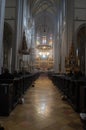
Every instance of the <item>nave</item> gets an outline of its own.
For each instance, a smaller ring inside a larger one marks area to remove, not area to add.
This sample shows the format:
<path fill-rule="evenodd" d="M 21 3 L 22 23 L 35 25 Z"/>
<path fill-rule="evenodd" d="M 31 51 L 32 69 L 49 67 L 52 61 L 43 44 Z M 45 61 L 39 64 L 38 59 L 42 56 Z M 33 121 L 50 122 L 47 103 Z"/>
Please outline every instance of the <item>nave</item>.
<path fill-rule="evenodd" d="M 22 104 L 18 104 L 14 110 L 12 111 L 8 117 L 0 117 L 0 122 L 5 128 L 5 130 L 82 130 L 82 125 L 80 119 L 79 114 L 74 111 L 67 101 L 63 101 L 61 98 L 61 92 L 55 87 L 50 79 L 46 76 L 42 75 L 35 81 L 34 86 L 34 87 L 32 86 L 27 90 L 24 96 L 24 103 Z"/>

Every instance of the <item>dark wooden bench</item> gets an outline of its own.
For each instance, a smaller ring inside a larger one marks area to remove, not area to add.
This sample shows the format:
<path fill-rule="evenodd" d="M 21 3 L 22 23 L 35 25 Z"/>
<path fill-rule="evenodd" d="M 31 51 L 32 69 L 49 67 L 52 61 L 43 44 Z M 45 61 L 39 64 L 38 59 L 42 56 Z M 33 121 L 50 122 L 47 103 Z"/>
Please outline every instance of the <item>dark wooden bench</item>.
<path fill-rule="evenodd" d="M 13 84 L 9 84 L 3 83 L 4 84 L 0 84 L 0 115 L 4 116 L 8 116 L 12 110 L 12 109 L 13 105 L 12 107 L 13 103 L 13 92 L 14 94 L 13 89 Z"/>
<path fill-rule="evenodd" d="M 51 78 L 55 86 L 59 88 L 59 89 L 62 93 L 64 95 L 67 97 L 67 101 L 72 105 L 75 111 L 79 112 L 83 111 L 84 108 L 86 111 L 86 101 L 85 103 L 86 99 L 86 89 L 85 85 L 86 87 L 86 82 L 85 78 L 77 79 L 73 79 L 70 77 L 69 77 L 62 75 L 52 75 L 52 78 Z"/>
<path fill-rule="evenodd" d="M 39 74 L 35 74 L 37 73 L 33 74 L 32 74 L 20 76 L 13 79 L 0 79 L 0 115 L 1 115 L 5 116 L 10 114 L 10 113 L 15 107 L 18 103 L 20 98 L 21 98 L 26 90 L 32 85 L 34 81 L 38 78 Z"/>

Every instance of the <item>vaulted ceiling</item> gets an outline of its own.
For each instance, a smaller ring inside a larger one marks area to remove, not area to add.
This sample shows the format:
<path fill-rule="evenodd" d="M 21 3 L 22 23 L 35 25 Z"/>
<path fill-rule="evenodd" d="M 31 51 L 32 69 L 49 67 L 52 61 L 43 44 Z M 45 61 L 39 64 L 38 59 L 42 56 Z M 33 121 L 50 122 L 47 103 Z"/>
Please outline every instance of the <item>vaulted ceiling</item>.
<path fill-rule="evenodd" d="M 30 6 L 31 12 L 35 22 L 36 27 L 36 31 L 39 32 L 41 32 L 41 34 L 44 26 L 45 26 L 47 31 L 50 33 L 54 31 L 56 19 L 57 19 L 57 15 L 58 11 L 57 13 L 58 8 L 58 4 L 59 0 L 29 0 L 30 4 Z"/>
<path fill-rule="evenodd" d="M 46 11 L 52 14 L 56 14 L 57 12 L 57 8 L 58 0 L 31 0 L 30 4 L 33 16 L 34 15 L 36 15 L 44 11 Z"/>

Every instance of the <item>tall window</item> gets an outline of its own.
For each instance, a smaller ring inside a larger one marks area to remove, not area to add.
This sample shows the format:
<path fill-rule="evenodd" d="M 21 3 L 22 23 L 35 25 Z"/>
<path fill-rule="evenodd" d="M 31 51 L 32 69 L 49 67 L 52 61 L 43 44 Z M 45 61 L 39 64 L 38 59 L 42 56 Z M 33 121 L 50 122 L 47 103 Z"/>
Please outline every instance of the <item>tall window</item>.
<path fill-rule="evenodd" d="M 43 36 L 42 39 L 42 44 L 46 44 L 46 36 Z"/>

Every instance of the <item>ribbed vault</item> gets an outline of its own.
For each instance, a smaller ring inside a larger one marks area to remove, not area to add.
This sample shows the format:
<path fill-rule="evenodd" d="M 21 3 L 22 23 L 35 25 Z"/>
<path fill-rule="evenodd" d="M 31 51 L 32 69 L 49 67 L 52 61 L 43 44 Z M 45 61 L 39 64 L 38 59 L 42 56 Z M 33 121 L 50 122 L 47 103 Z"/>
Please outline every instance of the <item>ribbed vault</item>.
<path fill-rule="evenodd" d="M 57 8 L 58 0 L 31 0 L 30 3 L 31 9 L 33 16 L 38 14 L 46 10 L 48 12 L 52 14 L 52 13 L 55 14 L 57 13 Z"/>
<path fill-rule="evenodd" d="M 29 0 L 31 12 L 35 22 L 36 28 L 36 32 L 40 33 L 44 33 L 42 31 L 44 26 L 46 27 L 47 33 L 53 33 L 56 25 L 57 14 L 58 12 L 57 13 L 58 5 L 58 1 L 60 0 Z"/>

